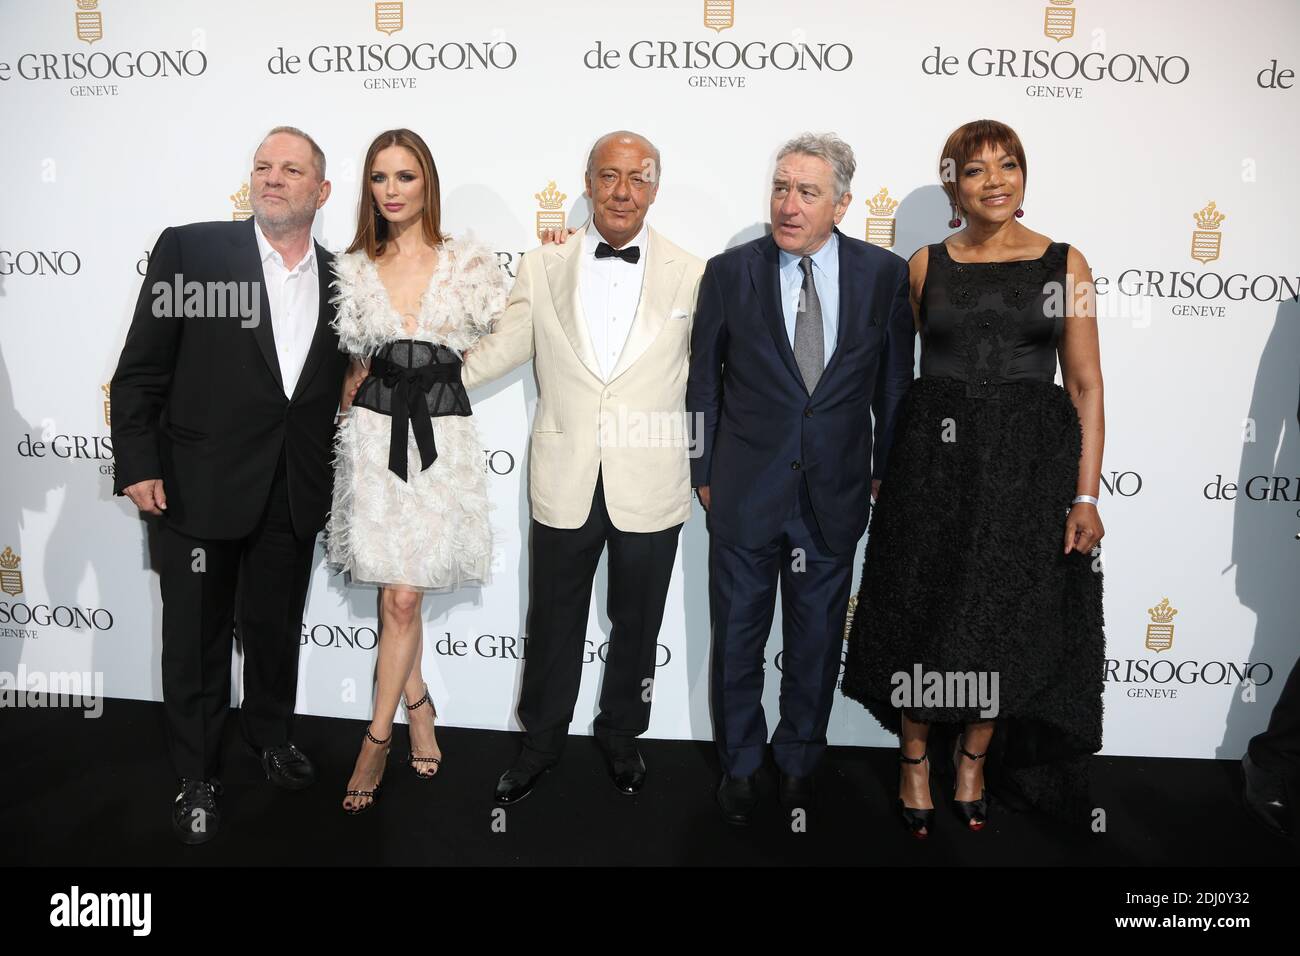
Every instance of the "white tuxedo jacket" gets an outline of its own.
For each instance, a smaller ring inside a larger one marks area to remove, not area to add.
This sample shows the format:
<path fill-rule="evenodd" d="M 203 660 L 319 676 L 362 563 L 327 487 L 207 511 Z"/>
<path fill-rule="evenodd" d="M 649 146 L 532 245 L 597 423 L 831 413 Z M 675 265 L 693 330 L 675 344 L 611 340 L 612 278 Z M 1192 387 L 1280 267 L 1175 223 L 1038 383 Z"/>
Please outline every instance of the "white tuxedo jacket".
<path fill-rule="evenodd" d="M 585 227 L 562 244 L 545 245 L 524 255 L 507 306 L 491 334 L 484 337 L 464 356 L 463 383 L 470 389 L 493 380 L 533 357 L 540 395 L 530 438 L 529 475 L 530 499 L 534 520 L 562 530 L 580 527 L 589 515 L 598 473 L 602 473 L 605 502 L 614 527 L 627 532 L 655 532 L 686 521 L 691 510 L 685 394 L 689 365 L 689 344 L 696 297 L 704 263 L 649 228 L 644 277 L 639 304 L 622 353 L 606 382 L 602 377 L 582 308 L 579 281 Z"/>

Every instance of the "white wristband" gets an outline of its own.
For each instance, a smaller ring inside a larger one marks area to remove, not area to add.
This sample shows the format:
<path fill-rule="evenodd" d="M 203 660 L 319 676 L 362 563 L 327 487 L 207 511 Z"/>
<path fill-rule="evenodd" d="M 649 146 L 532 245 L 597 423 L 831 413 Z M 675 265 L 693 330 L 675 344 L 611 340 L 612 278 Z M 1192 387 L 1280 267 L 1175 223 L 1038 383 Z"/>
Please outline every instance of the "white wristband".
<path fill-rule="evenodd" d="M 1099 504 L 1098 498 L 1087 495 L 1078 495 L 1073 499 L 1072 504 L 1085 503 L 1089 503 L 1095 506 Z"/>

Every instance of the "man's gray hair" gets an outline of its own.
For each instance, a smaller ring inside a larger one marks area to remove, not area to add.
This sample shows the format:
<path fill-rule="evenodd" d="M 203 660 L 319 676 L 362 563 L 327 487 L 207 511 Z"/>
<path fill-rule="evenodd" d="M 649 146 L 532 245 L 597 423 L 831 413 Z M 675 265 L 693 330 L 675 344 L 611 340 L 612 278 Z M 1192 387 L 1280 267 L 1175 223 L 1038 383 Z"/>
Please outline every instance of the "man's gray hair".
<path fill-rule="evenodd" d="M 270 136 L 283 133 L 293 135 L 301 138 L 309 144 L 312 154 L 313 164 L 320 180 L 324 181 L 325 177 L 326 163 L 325 155 L 322 149 L 312 137 L 302 130 L 293 126 L 281 125 L 273 128 L 265 136 L 263 142 Z"/>
<path fill-rule="evenodd" d="M 805 133 L 790 140 L 783 145 L 777 155 L 777 164 L 786 156 L 793 154 L 803 154 L 823 159 L 830 165 L 834 175 L 837 201 L 850 191 L 852 179 L 856 169 L 856 162 L 851 147 L 833 133 L 819 134 Z"/>
<path fill-rule="evenodd" d="M 586 173 L 589 177 L 594 170 L 594 165 L 596 154 L 600 147 L 611 140 L 618 139 L 638 139 L 645 143 L 653 155 L 655 167 L 653 182 L 657 182 L 661 172 L 661 159 L 659 150 L 645 135 L 627 130 L 618 130 L 603 135 L 597 139 L 590 149 L 586 167 Z"/>

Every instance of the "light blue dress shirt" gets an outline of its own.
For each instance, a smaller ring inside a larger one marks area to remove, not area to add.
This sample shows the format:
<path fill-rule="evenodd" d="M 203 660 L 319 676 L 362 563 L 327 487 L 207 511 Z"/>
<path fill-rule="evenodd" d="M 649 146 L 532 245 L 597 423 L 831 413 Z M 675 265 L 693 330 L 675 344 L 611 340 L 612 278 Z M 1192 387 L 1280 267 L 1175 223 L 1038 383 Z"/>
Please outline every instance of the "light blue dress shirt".
<path fill-rule="evenodd" d="M 838 237 L 833 231 L 825 244 L 811 256 L 813 264 L 813 280 L 822 311 L 824 342 L 824 366 L 829 363 L 837 342 L 838 330 L 839 272 Z M 780 250 L 779 255 L 779 271 L 783 312 L 788 339 L 793 350 L 798 304 L 804 277 L 799 264 L 802 257 Z"/>

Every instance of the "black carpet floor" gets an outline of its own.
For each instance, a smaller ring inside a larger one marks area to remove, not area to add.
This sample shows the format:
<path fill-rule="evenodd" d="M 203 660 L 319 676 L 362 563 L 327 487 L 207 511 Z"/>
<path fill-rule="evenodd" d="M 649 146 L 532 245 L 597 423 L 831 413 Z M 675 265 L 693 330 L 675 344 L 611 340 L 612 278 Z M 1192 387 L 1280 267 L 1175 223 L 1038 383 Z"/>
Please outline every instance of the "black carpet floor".
<path fill-rule="evenodd" d="M 317 765 L 319 781 L 307 791 L 292 793 L 273 788 L 240 741 L 235 720 L 227 721 L 222 832 L 204 847 L 182 847 L 169 832 L 169 808 L 176 789 L 163 750 L 161 704 L 108 699 L 101 717 L 89 720 L 73 709 L 6 709 L 0 716 L 0 761 L 6 781 L 0 788 L 0 864 L 46 866 L 333 865 L 588 865 L 1121 866 L 1294 866 L 1300 859 L 1298 846 L 1267 831 L 1241 809 L 1239 765 L 1232 761 L 1097 757 L 1094 766 L 1094 800 L 1106 812 L 1104 833 L 1069 834 L 1035 815 L 994 811 L 982 833 L 967 833 L 941 803 L 934 835 L 924 843 L 911 840 L 893 814 L 897 769 L 895 750 L 832 747 L 818 778 L 820 808 L 800 832 L 779 809 L 770 776 L 760 814 L 748 830 L 725 826 L 714 802 L 717 766 L 711 744 L 643 739 L 649 774 L 644 793 L 630 798 L 613 789 L 593 739 L 573 736 L 564 760 L 522 803 L 501 812 L 491 800 L 493 784 L 518 751 L 516 734 L 440 727 L 444 763 L 435 780 L 421 781 L 401 762 L 408 745 L 405 727 L 397 726 L 381 799 L 372 810 L 352 818 L 339 808 L 364 727 L 363 722 L 302 716 L 296 723 L 295 740 Z"/>

